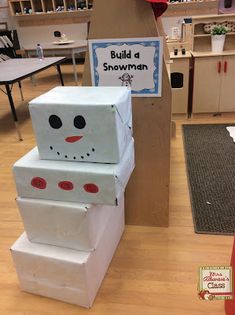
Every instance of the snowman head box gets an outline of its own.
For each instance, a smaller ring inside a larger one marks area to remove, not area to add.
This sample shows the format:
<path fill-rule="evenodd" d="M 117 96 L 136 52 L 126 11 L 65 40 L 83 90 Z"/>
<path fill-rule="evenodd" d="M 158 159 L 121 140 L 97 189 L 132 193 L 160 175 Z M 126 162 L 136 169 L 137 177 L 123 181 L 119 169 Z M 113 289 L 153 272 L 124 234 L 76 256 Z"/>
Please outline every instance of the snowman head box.
<path fill-rule="evenodd" d="M 40 158 L 42 159 L 95 162 L 106 163 L 118 163 L 124 152 L 132 137 L 131 91 L 125 87 L 57 87 L 31 101 L 29 107 L 33 125 L 36 136 Z"/>

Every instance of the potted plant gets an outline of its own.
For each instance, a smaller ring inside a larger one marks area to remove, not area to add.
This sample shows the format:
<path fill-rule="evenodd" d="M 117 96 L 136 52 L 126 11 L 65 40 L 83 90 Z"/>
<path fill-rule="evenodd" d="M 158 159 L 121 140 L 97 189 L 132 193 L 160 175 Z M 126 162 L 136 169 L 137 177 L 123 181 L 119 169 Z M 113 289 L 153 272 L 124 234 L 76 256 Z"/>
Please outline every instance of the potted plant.
<path fill-rule="evenodd" d="M 211 30 L 211 38 L 212 48 L 212 52 L 216 53 L 220 53 L 223 51 L 225 39 L 225 36 L 228 31 L 227 27 L 226 27 L 222 25 L 215 25 Z"/>

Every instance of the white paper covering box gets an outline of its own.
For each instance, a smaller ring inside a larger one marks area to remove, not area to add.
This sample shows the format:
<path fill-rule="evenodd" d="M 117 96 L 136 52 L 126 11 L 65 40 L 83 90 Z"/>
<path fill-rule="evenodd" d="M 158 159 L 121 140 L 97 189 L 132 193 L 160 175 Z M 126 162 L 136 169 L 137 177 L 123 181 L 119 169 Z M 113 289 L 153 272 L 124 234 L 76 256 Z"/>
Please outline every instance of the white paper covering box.
<path fill-rule="evenodd" d="M 120 163 L 116 164 L 86 163 L 43 160 L 39 159 L 37 147 L 32 150 L 22 158 L 16 162 L 13 168 L 17 190 L 20 197 L 51 200 L 66 201 L 88 203 L 112 205 L 116 205 L 124 192 L 126 185 L 134 167 L 134 144 L 132 140 L 126 149 Z"/>
<path fill-rule="evenodd" d="M 125 87 L 57 87 L 31 101 L 29 107 L 33 125 L 36 136 L 40 159 L 83 161 L 106 163 L 118 163 L 122 156 L 126 147 L 131 140 L 132 132 L 131 91 Z"/>
<path fill-rule="evenodd" d="M 91 306 L 117 246 L 124 228 L 124 215 L 123 211 L 115 211 L 112 215 L 97 246 L 96 250 L 90 252 L 78 251 L 56 246 L 33 243 L 29 241 L 25 233 L 15 242 L 11 249 L 12 254 L 19 280 L 22 290 L 36 294 L 61 300 L 67 302 L 87 307 Z"/>
<path fill-rule="evenodd" d="M 90 251 L 95 249 L 106 226 L 114 211 L 123 213 L 124 203 L 122 199 L 119 206 L 96 205 L 65 202 L 36 199 L 18 198 L 16 199 L 27 235 L 30 241 L 40 243 L 60 246 L 80 250 Z"/>

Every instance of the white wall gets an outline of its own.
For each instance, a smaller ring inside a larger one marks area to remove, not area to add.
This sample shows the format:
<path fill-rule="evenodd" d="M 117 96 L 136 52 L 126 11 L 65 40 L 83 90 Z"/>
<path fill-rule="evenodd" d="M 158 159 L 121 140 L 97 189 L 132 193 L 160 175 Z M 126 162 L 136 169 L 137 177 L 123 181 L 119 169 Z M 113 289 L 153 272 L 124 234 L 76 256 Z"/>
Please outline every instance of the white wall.
<path fill-rule="evenodd" d="M 12 18 L 10 14 L 9 8 L 6 5 L 5 7 L 5 3 L 1 3 L 1 0 L 0 1 L 0 22 L 6 22 L 8 26 L 9 31 L 10 30 L 14 28 L 14 21 L 12 21 Z"/>
<path fill-rule="evenodd" d="M 163 17 L 162 20 L 163 26 L 165 33 L 169 36 L 167 37 L 171 38 L 172 32 L 172 28 L 174 27 L 178 27 L 180 31 L 180 35 L 181 33 L 181 29 L 182 23 L 185 17 L 187 16 L 179 16 L 177 17 Z"/>
<path fill-rule="evenodd" d="M 36 46 L 37 43 L 50 43 L 54 41 L 55 40 L 54 35 L 54 31 L 59 31 L 62 33 L 66 34 L 68 38 L 72 40 L 81 39 L 86 39 L 87 37 L 87 25 L 86 23 L 83 23 L 79 24 L 67 24 L 55 25 L 51 25 L 24 27 L 17 27 L 17 31 L 19 39 L 21 46 L 28 45 L 32 44 Z"/>
<path fill-rule="evenodd" d="M 7 22 L 9 31 L 16 28 L 21 47 L 24 45 L 28 45 L 32 44 L 33 45 L 38 43 L 53 42 L 54 40 L 54 31 L 59 31 L 66 34 L 69 38 L 74 40 L 79 39 L 87 39 L 87 23 L 72 24 L 50 25 L 23 27 L 18 26 L 17 18 L 11 16 L 10 13 L 9 8 L 1 8 L 0 11 L 0 22 Z M 0 8 L 3 3 L 8 1 L 5 0 L 0 0 Z"/>

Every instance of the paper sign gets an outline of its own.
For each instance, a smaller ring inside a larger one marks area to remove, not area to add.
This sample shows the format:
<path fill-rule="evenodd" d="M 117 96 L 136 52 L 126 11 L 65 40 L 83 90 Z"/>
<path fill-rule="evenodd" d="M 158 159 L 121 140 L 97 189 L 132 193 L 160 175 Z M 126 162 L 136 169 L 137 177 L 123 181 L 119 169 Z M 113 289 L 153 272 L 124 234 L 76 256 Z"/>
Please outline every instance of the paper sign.
<path fill-rule="evenodd" d="M 126 86 L 132 89 L 132 96 L 147 97 L 161 96 L 162 80 L 162 38 L 137 38 L 135 39 L 116 39 L 94 40 L 89 40 L 89 48 L 91 67 L 92 84 L 95 86 Z"/>
<path fill-rule="evenodd" d="M 232 267 L 230 266 L 204 266 L 199 268 L 199 290 L 198 294 L 200 299 L 205 300 L 219 300 L 232 299 L 233 295 Z"/>

